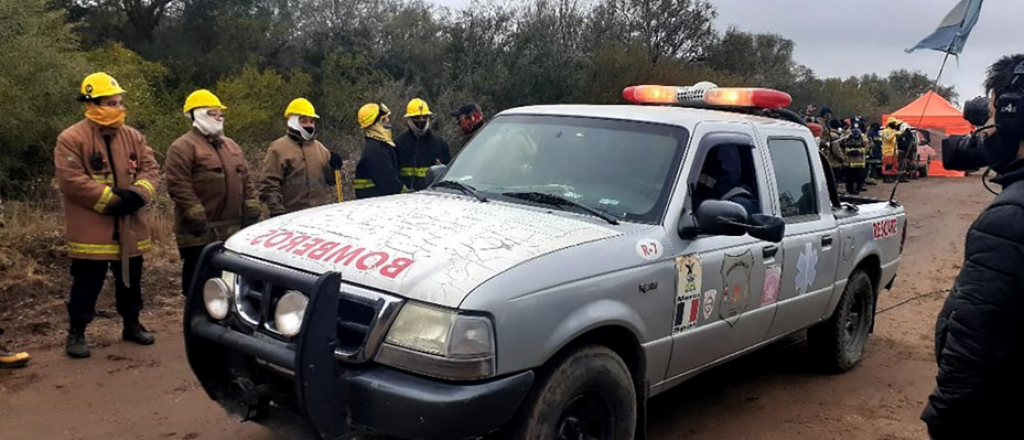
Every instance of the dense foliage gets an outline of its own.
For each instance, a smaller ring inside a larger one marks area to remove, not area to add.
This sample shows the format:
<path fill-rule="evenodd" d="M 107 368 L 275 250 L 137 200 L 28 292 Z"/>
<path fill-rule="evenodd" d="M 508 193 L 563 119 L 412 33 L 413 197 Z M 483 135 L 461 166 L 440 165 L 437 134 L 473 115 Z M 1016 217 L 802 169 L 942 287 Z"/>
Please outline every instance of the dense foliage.
<path fill-rule="evenodd" d="M 0 193 L 16 196 L 12 182 L 50 178 L 52 144 L 59 131 L 82 115 L 74 99 L 80 79 L 92 71 L 108 71 L 128 90 L 129 122 L 146 133 L 152 146 L 160 153 L 189 126 L 180 111 L 185 96 L 195 88 L 211 88 L 228 106 L 227 134 L 241 143 L 252 159 L 258 159 L 268 142 L 284 132 L 281 112 L 291 98 L 304 95 L 317 104 L 323 141 L 355 161 L 360 145 L 354 119 L 357 108 L 366 101 L 383 101 L 400 117 L 409 98 L 423 97 L 439 115 L 438 125 L 456 147 L 460 142 L 447 112 L 470 99 L 480 103 L 487 114 L 518 105 L 554 103 L 618 103 L 623 86 L 640 83 L 690 84 L 707 79 L 722 85 L 753 85 L 780 88 L 794 95 L 793 109 L 800 112 L 809 105 L 833 107 L 838 115 L 864 114 L 870 118 L 908 103 L 931 85 L 927 75 L 900 70 L 884 76 L 820 78 L 793 59 L 794 42 L 776 34 L 754 34 L 737 29 L 715 32 L 716 9 L 706 0 L 540 0 L 475 3 L 463 10 L 452 10 L 416 0 L 0 0 L 0 95 L 10 108 L 0 123 Z M 939 93 L 956 100 L 955 91 L 944 87 Z M 403 130 L 400 118 L 395 119 L 396 130 Z"/>

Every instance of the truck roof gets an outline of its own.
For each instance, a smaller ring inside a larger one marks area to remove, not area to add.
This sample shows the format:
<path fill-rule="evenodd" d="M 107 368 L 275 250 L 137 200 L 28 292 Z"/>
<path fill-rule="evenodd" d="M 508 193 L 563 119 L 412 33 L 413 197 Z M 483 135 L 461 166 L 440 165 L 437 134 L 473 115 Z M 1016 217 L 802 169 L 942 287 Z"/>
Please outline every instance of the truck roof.
<path fill-rule="evenodd" d="M 546 115 L 569 116 L 615 119 L 659 123 L 692 129 L 700 122 L 743 122 L 760 126 L 772 126 L 799 129 L 807 128 L 784 120 L 730 111 L 668 106 L 621 105 L 540 105 L 515 108 L 500 112 L 499 115 Z"/>

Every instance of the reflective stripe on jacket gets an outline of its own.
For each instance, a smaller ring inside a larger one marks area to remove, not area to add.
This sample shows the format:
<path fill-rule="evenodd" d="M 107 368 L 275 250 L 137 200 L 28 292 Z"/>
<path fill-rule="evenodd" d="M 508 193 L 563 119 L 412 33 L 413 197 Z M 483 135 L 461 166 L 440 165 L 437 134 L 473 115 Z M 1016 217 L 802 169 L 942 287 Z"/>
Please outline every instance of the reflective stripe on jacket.
<path fill-rule="evenodd" d="M 159 167 L 155 160 L 153 152 L 140 132 L 128 126 L 123 126 L 117 129 L 106 129 L 88 120 L 82 120 L 63 131 L 58 137 L 54 153 L 55 177 L 63 197 L 65 217 L 65 234 L 71 258 L 102 260 L 119 260 L 122 244 L 129 246 L 125 251 L 132 257 L 137 256 L 150 247 L 149 208 L 144 207 L 128 218 L 117 218 L 110 216 L 107 207 L 119 201 L 111 188 L 121 188 L 136 192 L 148 204 L 156 193 L 159 176 Z"/>
<path fill-rule="evenodd" d="M 364 149 L 360 160 L 356 168 L 355 183 L 356 197 L 359 199 L 403 193 L 405 189 L 399 178 L 397 158 L 395 148 L 379 140 L 366 137 Z"/>
<path fill-rule="evenodd" d="M 421 190 L 427 187 L 426 175 L 431 166 L 442 164 L 447 165 L 451 159 L 450 149 L 447 142 L 432 130 L 428 130 L 423 136 L 416 136 L 412 130 L 408 130 L 395 140 L 400 178 L 403 185 L 412 190 Z"/>

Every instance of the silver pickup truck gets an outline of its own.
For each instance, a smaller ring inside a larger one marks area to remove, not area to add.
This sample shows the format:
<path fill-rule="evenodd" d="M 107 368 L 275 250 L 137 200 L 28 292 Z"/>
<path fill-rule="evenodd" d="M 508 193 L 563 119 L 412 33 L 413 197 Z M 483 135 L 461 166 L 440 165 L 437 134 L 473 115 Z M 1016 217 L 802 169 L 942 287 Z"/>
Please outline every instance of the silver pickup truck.
<path fill-rule="evenodd" d="M 648 87 L 626 89 L 632 105 L 525 107 L 502 112 L 477 134 L 448 168 L 431 169 L 432 187 L 420 192 L 325 206 L 267 220 L 205 250 L 187 302 L 184 329 L 188 361 L 207 394 L 234 415 L 273 427 L 298 420 L 328 440 L 364 435 L 435 440 L 480 438 L 625 440 L 642 437 L 646 400 L 707 370 L 804 329 L 823 369 L 847 371 L 861 361 L 880 292 L 894 283 L 906 234 L 904 210 L 897 202 L 839 197 L 808 128 L 784 115 L 789 95 L 762 89 L 705 89 Z"/>

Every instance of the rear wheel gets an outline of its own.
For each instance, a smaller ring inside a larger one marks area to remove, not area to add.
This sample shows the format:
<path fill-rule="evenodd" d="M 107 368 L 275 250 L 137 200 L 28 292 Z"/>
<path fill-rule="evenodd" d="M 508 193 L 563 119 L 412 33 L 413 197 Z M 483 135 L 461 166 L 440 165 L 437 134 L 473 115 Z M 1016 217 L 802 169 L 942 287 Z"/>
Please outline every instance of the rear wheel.
<path fill-rule="evenodd" d="M 628 369 L 620 357 L 610 349 L 598 346 L 586 346 L 562 358 L 537 385 L 514 420 L 508 438 L 519 440 L 633 440 L 637 420 L 637 404 L 635 388 Z"/>
<path fill-rule="evenodd" d="M 810 347 L 817 360 L 827 369 L 834 372 L 844 372 L 850 370 L 861 361 L 874 319 L 875 306 L 873 285 L 866 273 L 857 269 L 850 277 L 837 307 L 832 316 L 827 320 L 811 328 L 808 333 Z"/>

